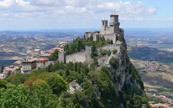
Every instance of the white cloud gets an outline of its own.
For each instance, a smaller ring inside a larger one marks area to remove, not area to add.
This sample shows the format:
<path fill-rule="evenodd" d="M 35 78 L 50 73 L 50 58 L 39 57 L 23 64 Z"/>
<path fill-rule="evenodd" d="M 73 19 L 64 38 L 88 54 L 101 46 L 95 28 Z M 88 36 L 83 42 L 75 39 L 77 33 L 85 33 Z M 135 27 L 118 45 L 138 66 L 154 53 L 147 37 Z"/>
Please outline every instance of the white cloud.
<path fill-rule="evenodd" d="M 85 7 L 87 4 L 92 2 L 92 0 L 65 0 L 65 3 L 68 5 L 80 7 Z"/>
<path fill-rule="evenodd" d="M 141 15 L 141 16 L 150 14 L 154 14 L 156 12 L 155 8 L 151 7 L 148 7 L 146 6 L 141 2 L 134 3 L 130 2 L 126 2 L 120 1 L 118 2 L 105 2 L 101 4 L 97 5 L 98 9 L 101 9 L 103 11 L 109 11 L 114 10 L 120 14 L 121 15 L 128 16 Z"/>
<path fill-rule="evenodd" d="M 30 2 L 26 2 L 22 0 L 16 0 L 16 2 L 19 6 L 23 6 L 24 7 L 30 4 Z"/>
<path fill-rule="evenodd" d="M 154 7 L 146 6 L 144 3 L 140 2 L 125 2 L 121 0 L 122 1 L 104 0 L 2 0 L 4 1 L 0 1 L 0 23 L 6 21 L 8 24 L 9 20 L 13 23 L 14 22 L 18 22 L 20 23 L 21 21 L 25 22 L 30 21 L 41 22 L 47 22 L 48 20 L 52 23 L 54 22 L 58 22 L 62 23 L 64 20 L 65 24 L 68 20 L 71 23 L 78 21 L 82 21 L 85 23 L 91 21 L 91 22 L 98 21 L 102 18 L 109 15 L 111 13 L 115 11 L 119 14 L 120 14 L 120 19 L 123 20 L 128 20 L 142 21 L 146 20 L 144 16 L 152 15 L 156 13 L 156 9 Z"/>
<path fill-rule="evenodd" d="M 169 18 L 170 21 L 173 21 L 173 18 Z"/>
<path fill-rule="evenodd" d="M 81 13 L 86 12 L 86 8 L 82 7 L 83 8 L 80 8 L 76 7 L 78 8 L 71 6 L 66 6 L 65 8 L 67 13 Z"/>
<path fill-rule="evenodd" d="M 0 1 L 0 7 L 10 7 L 14 2 L 14 0 L 2 0 L 4 1 Z"/>
<path fill-rule="evenodd" d="M 85 13 L 89 13 L 87 14 L 94 13 L 109 13 L 115 11 L 119 14 L 125 16 L 132 16 L 139 15 L 143 16 L 144 15 L 148 15 L 152 14 L 156 12 L 156 9 L 152 7 L 148 7 L 146 6 L 141 2 L 134 3 L 132 2 L 126 2 L 120 1 L 116 2 L 109 0 L 68 0 L 32 0 L 28 1 L 20 0 L 4 0 L 0 2 L 0 7 L 7 7 L 9 8 L 8 11 L 13 12 L 14 12 L 14 10 L 25 12 L 31 12 L 32 9 L 32 12 L 46 12 L 44 13 L 50 12 L 50 14 L 57 14 L 58 11 L 60 15 L 62 12 L 63 14 L 70 13 L 78 14 Z"/>
<path fill-rule="evenodd" d="M 63 3 L 63 0 L 30 0 L 31 5 L 39 6 L 43 7 L 41 6 L 52 6 L 59 5 Z"/>

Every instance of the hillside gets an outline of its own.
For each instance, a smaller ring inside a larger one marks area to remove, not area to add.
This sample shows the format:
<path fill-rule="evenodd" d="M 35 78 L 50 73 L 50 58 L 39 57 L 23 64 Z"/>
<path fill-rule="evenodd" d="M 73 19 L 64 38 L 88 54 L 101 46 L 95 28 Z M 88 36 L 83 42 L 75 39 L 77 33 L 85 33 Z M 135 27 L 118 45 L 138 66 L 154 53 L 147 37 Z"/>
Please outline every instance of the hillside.
<path fill-rule="evenodd" d="M 137 60 L 131 59 L 132 62 L 136 68 L 140 73 L 142 79 L 146 85 L 159 86 L 165 88 L 172 88 L 173 80 L 172 78 L 173 74 L 173 64 L 166 64 L 154 61 L 150 62 L 149 61 Z"/>
<path fill-rule="evenodd" d="M 70 41 L 74 38 L 81 35 L 81 33 L 76 33 L 64 31 L 65 32 L 0 32 L 0 60 L 18 60 L 24 58 L 28 55 L 31 55 L 27 52 L 30 52 L 34 46 L 34 48 L 39 48 L 42 50 L 48 50 L 57 46 L 55 45 L 59 42 L 65 41 L 69 42 Z"/>
<path fill-rule="evenodd" d="M 57 62 L 55 65 L 49 65 L 48 67 L 37 70 L 32 71 L 31 74 L 22 74 L 18 73 L 10 75 L 6 80 L 7 81 L 0 80 L 0 106 L 4 108 L 14 108 L 12 107 L 29 108 L 33 107 L 40 108 L 103 108 L 142 108 L 140 107 L 149 108 L 148 100 L 144 91 L 144 86 L 142 81 L 138 72 L 130 61 L 128 57 L 126 47 L 126 43 L 124 39 L 117 40 L 117 43 L 113 44 L 103 38 L 98 39 L 96 42 L 79 38 L 78 38 L 67 46 L 65 49 L 69 54 L 76 53 L 82 50 L 85 50 L 86 45 L 92 46 L 91 47 L 90 61 L 82 63 L 77 63 L 70 62 L 65 64 Z M 72 48 L 73 46 L 73 50 L 68 50 Z"/>
<path fill-rule="evenodd" d="M 133 58 L 142 60 L 155 61 L 166 63 L 172 63 L 173 61 L 173 54 L 172 52 L 162 51 L 155 48 L 141 46 L 139 47 L 131 47 L 131 50 L 128 52 L 129 56 Z"/>

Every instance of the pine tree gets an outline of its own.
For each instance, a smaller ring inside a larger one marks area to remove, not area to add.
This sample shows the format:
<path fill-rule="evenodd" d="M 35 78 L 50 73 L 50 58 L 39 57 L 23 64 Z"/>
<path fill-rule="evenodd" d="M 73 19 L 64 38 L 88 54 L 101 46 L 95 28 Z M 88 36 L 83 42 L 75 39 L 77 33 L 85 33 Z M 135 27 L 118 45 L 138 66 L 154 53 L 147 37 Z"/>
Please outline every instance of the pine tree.
<path fill-rule="evenodd" d="M 98 56 L 97 48 L 96 47 L 95 43 L 94 43 L 91 49 L 91 57 L 93 58 Z"/>
<path fill-rule="evenodd" d="M 1 73 L 3 73 L 4 67 L 5 66 L 2 66 L 0 72 Z"/>

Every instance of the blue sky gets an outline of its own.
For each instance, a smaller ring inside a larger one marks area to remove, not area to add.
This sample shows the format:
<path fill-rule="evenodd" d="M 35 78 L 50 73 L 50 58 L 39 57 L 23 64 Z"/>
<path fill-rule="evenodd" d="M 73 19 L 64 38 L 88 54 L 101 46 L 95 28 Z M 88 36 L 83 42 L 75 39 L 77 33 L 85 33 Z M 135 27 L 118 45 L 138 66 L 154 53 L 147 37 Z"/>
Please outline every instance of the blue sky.
<path fill-rule="evenodd" d="M 114 11 L 120 15 L 120 22 L 122 28 L 173 28 L 173 0 L 0 0 L 0 30 L 24 30 L 47 29 L 65 29 L 88 28 L 100 28 L 101 23 L 101 19 L 105 18 L 109 19 L 109 15 Z"/>

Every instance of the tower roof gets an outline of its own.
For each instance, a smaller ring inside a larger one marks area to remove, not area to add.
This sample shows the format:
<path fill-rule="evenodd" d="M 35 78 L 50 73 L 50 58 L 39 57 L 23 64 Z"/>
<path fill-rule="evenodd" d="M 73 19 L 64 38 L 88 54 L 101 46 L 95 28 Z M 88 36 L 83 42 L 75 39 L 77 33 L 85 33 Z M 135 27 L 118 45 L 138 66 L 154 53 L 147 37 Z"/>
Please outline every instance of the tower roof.
<path fill-rule="evenodd" d="M 102 21 L 108 21 L 108 19 L 104 18 L 103 17 Z"/>
<path fill-rule="evenodd" d="M 109 16 L 113 17 L 111 16 L 120 16 L 118 14 L 114 13 L 113 13 Z"/>

